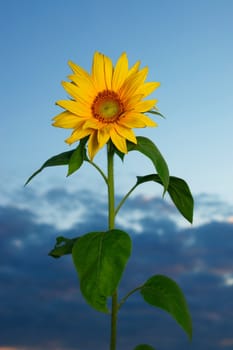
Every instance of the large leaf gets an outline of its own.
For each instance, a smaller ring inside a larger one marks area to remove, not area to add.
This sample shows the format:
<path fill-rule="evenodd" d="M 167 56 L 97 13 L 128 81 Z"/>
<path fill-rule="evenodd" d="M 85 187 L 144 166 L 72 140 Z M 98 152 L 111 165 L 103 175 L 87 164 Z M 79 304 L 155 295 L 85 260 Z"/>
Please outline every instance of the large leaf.
<path fill-rule="evenodd" d="M 60 236 L 56 238 L 56 243 L 54 247 L 49 253 L 48 255 L 54 257 L 54 258 L 58 258 L 64 255 L 71 254 L 74 243 L 79 239 L 79 237 L 71 239 L 66 238 L 62 236 Z"/>
<path fill-rule="evenodd" d="M 70 159 L 72 155 L 75 151 L 75 149 L 73 149 L 73 150 L 61 153 L 50 158 L 35 172 L 29 177 L 25 184 L 25 186 L 38 174 L 45 168 L 48 167 L 56 166 L 65 165 L 69 164 Z"/>
<path fill-rule="evenodd" d="M 191 318 L 185 298 L 180 288 L 175 281 L 165 276 L 161 275 L 155 275 L 147 280 L 145 284 L 142 287 L 140 292 L 146 302 L 154 306 L 162 309 L 168 312 L 178 323 L 184 330 L 188 335 L 191 340 L 192 336 L 192 322 Z"/>
<path fill-rule="evenodd" d="M 138 138 L 137 136 L 137 144 L 130 143 L 132 142 L 127 143 L 128 151 L 138 151 L 145 155 L 151 160 L 155 167 L 161 180 L 164 187 L 164 194 L 168 188 L 169 184 L 169 172 L 167 164 L 159 150 L 151 140 L 147 138 L 139 136 Z"/>
<path fill-rule="evenodd" d="M 79 238 L 79 239 L 75 244 L 72 251 L 73 261 L 79 276 L 81 292 L 88 303 L 97 310 L 103 312 L 108 312 L 107 305 L 107 297 L 112 296 L 118 285 L 131 252 L 131 240 L 128 234 L 119 230 L 112 230 L 105 232 L 95 232 L 89 233 Z"/>
<path fill-rule="evenodd" d="M 133 349 L 136 350 L 157 350 L 155 348 L 149 345 L 145 344 L 141 344 L 137 346 Z"/>
<path fill-rule="evenodd" d="M 170 175 L 169 187 L 168 185 L 168 190 L 167 190 L 173 202 L 182 215 L 191 223 L 192 223 L 193 219 L 193 215 L 194 201 L 190 190 L 186 182 L 182 179 L 177 177 L 171 176 Z M 142 176 L 138 176 L 136 185 L 139 185 L 146 182 L 153 181 L 158 183 L 162 185 L 163 184 L 160 178 L 157 174 L 149 174 L 151 175 Z"/>

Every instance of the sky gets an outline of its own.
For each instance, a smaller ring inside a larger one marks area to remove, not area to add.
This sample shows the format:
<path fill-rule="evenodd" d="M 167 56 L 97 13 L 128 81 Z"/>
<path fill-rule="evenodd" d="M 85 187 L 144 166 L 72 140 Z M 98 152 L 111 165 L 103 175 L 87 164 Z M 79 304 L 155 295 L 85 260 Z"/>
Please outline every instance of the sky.
<path fill-rule="evenodd" d="M 1 117 L 0 140 L 1 160 L 0 183 L 0 238 L 1 242 L 0 289 L 0 350 L 74 349 L 86 350 L 107 348 L 108 324 L 105 316 L 93 311 L 83 302 L 78 289 L 78 282 L 69 257 L 55 260 L 46 256 L 58 235 L 74 236 L 74 231 L 84 232 L 106 229 L 106 201 L 104 183 L 94 170 L 85 164 L 79 172 L 67 178 L 65 167 L 44 170 L 28 187 L 23 187 L 26 179 L 50 157 L 70 149 L 63 140 L 69 136 L 69 131 L 51 127 L 51 118 L 61 111 L 54 102 L 68 97 L 60 84 L 71 73 L 67 63 L 70 59 L 90 72 L 93 53 L 99 51 L 111 57 L 114 63 L 124 50 L 132 66 L 139 58 L 142 66 L 149 66 L 148 81 L 161 81 L 161 86 L 151 95 L 159 100 L 158 107 L 166 119 L 155 118 L 159 128 L 137 130 L 137 134 L 149 137 L 157 145 L 167 162 L 172 175 L 180 177 L 187 181 L 195 199 L 194 221 L 192 227 L 179 215 L 167 196 L 163 200 L 161 187 L 151 184 L 141 186 L 129 200 L 117 219 L 117 225 L 132 233 L 135 250 L 122 282 L 123 291 L 152 272 L 168 274 L 177 280 L 185 291 L 194 319 L 194 340 L 190 344 L 174 321 L 159 311 L 152 310 L 141 303 L 135 295 L 120 316 L 119 348 L 131 350 L 139 342 L 149 342 L 161 350 L 175 349 L 229 349 L 233 347 L 233 310 L 232 295 L 233 287 L 232 252 L 233 242 L 232 137 L 233 121 L 232 117 L 233 103 L 232 93 L 233 59 L 233 2 L 229 0 L 146 0 L 142 2 L 135 0 L 104 1 L 50 0 L 33 1 L 0 0 L 0 75 Z M 155 170 L 149 160 L 133 152 L 123 162 L 116 160 L 116 191 L 118 200 L 136 182 L 136 176 L 150 174 Z M 105 168 L 105 150 L 96 155 L 96 162 Z M 86 336 L 90 327 L 93 337 Z"/>

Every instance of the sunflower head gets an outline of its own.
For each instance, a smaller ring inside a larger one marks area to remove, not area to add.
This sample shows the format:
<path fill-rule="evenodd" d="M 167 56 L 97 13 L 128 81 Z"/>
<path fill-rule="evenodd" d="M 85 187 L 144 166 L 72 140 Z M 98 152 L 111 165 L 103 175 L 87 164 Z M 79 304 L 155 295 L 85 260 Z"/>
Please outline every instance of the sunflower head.
<path fill-rule="evenodd" d="M 127 153 L 127 147 L 126 140 L 137 143 L 133 128 L 155 127 L 157 124 L 144 114 L 155 107 L 157 100 L 145 100 L 145 98 L 155 90 L 160 84 L 157 82 L 145 82 L 148 72 L 148 68 L 139 69 L 140 61 L 136 62 L 130 69 L 128 66 L 128 61 L 126 53 L 122 54 L 114 67 L 111 60 L 106 56 L 100 53 L 96 52 L 93 58 L 92 70 L 91 74 L 72 62 L 68 62 L 74 74 L 69 76 L 70 82 L 62 82 L 64 88 L 73 99 L 67 100 L 58 100 L 56 104 L 63 108 L 63 112 L 53 118 L 53 125 L 57 127 L 73 129 L 71 136 L 66 139 L 66 143 L 71 144 L 88 136 L 88 152 L 91 160 L 110 139 L 117 149 L 123 153 Z"/>

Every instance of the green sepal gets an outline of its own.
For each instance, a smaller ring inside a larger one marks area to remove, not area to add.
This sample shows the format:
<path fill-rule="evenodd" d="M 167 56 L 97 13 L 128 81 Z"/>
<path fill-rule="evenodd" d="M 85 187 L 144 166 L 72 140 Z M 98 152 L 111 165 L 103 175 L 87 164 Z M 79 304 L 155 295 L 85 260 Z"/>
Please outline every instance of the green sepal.
<path fill-rule="evenodd" d="M 120 158 L 123 163 L 125 155 L 124 153 L 123 153 L 119 150 L 117 148 L 113 143 L 112 146 L 115 154 Z"/>
<path fill-rule="evenodd" d="M 154 306 L 162 309 L 167 312 L 172 316 L 188 335 L 191 340 L 192 336 L 192 322 L 191 318 L 185 298 L 182 291 L 176 282 L 166 276 L 160 275 L 155 275 L 148 279 L 142 287 L 140 292 L 146 302 Z"/>
<path fill-rule="evenodd" d="M 147 344 L 141 344 L 137 346 L 132 350 L 157 350 L 155 348 Z"/>
<path fill-rule="evenodd" d="M 66 238 L 62 236 L 60 236 L 56 238 L 56 243 L 54 247 L 49 253 L 48 255 L 53 257 L 54 258 L 59 258 L 64 255 L 67 255 L 72 253 L 72 250 L 74 243 L 80 238 L 78 237 L 71 239 Z"/>
<path fill-rule="evenodd" d="M 105 232 L 94 232 L 88 233 L 78 239 L 75 243 L 72 251 L 73 261 L 79 277 L 81 293 L 88 303 L 96 310 L 107 313 L 108 312 L 107 303 L 107 298 L 113 295 L 119 283 L 126 265 L 131 253 L 131 238 L 126 232 L 119 230 L 112 230 Z"/>
<path fill-rule="evenodd" d="M 127 141 L 127 145 L 128 151 L 138 151 L 140 152 L 149 158 L 152 162 L 155 168 L 156 169 L 161 180 L 164 188 L 164 195 L 167 190 L 169 185 L 169 170 L 167 164 L 162 155 L 158 149 L 152 141 L 146 137 L 138 136 L 137 139 L 137 144 L 132 143 Z"/>
<path fill-rule="evenodd" d="M 67 176 L 69 176 L 79 169 L 82 165 L 84 160 L 88 159 L 87 158 L 86 152 L 86 148 L 85 146 L 87 141 L 86 138 L 82 140 L 81 140 L 78 146 L 74 151 L 71 156 L 69 160 L 68 167 L 68 171 Z"/>
<path fill-rule="evenodd" d="M 177 177 L 171 176 L 170 175 L 169 185 L 167 190 L 172 200 L 176 207 L 183 216 L 191 223 L 192 223 L 193 219 L 194 201 L 190 190 L 189 187 L 186 182 L 182 179 Z M 150 174 L 150 175 L 142 176 L 137 176 L 137 181 L 136 185 L 139 185 L 146 182 L 153 181 L 163 185 L 163 184 L 158 174 Z"/>
<path fill-rule="evenodd" d="M 150 113 L 156 115 L 157 115 L 165 119 L 166 119 L 164 115 L 163 115 L 159 112 L 155 110 L 150 110 L 145 113 Z"/>

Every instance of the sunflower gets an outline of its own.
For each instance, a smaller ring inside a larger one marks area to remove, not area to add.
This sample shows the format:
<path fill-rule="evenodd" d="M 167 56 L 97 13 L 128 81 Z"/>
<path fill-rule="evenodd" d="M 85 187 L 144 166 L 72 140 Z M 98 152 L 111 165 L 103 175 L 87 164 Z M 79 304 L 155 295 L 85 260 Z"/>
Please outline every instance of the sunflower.
<path fill-rule="evenodd" d="M 72 62 L 68 63 L 74 73 L 69 76 L 70 82 L 61 82 L 64 88 L 73 99 L 67 100 L 61 100 L 57 101 L 57 105 L 63 108 L 63 112 L 53 118 L 54 121 L 53 126 L 70 129 L 73 129 L 71 136 L 65 140 L 69 145 L 88 136 L 88 151 L 90 159 L 93 159 L 96 154 L 110 139 L 117 149 L 123 153 L 127 153 L 127 148 L 126 139 L 136 144 L 137 142 L 135 135 L 132 128 L 154 127 L 158 125 L 147 116 L 144 113 L 155 107 L 157 100 L 144 100 L 144 98 L 153 92 L 160 84 L 157 82 L 145 82 L 148 72 L 148 68 L 139 69 L 140 61 L 136 62 L 130 69 L 128 66 L 128 61 L 126 53 L 121 54 L 114 68 L 110 58 L 96 51 L 93 58 L 92 70 L 91 74 Z"/>

